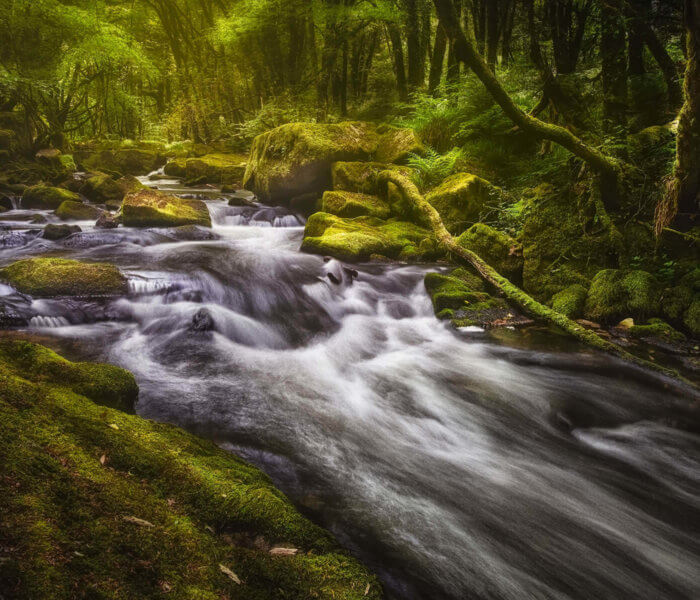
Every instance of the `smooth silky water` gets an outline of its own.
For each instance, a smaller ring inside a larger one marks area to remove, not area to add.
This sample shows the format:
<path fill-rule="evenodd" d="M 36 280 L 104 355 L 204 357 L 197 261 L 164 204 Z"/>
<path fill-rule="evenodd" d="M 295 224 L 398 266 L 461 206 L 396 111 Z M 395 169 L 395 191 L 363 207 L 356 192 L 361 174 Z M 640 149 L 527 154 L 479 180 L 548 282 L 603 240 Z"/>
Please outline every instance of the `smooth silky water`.
<path fill-rule="evenodd" d="M 280 208 L 230 207 L 217 191 L 182 189 L 176 181 L 157 181 L 156 186 L 181 194 L 206 196 L 214 223 L 213 231 L 91 229 L 54 243 L 35 237 L 37 233 L 0 232 L 0 264 L 43 253 L 117 264 L 130 278 L 127 297 L 93 302 L 27 299 L 0 285 L 3 299 L 30 320 L 30 332 L 79 357 L 113 362 L 134 372 L 141 389 L 137 412 L 147 418 L 174 423 L 211 439 L 262 467 L 305 513 L 333 531 L 341 542 L 379 574 L 391 599 L 525 599 L 700 599 L 700 446 L 697 436 L 684 430 L 694 416 L 690 391 L 670 391 L 662 381 L 610 358 L 583 352 L 550 335 L 550 346 L 498 343 L 484 334 L 455 332 L 435 318 L 423 285 L 425 266 L 379 265 L 352 266 L 299 252 L 303 220 Z M 215 331 L 201 331 L 192 321 L 205 308 Z M 5 216 L 19 229 L 30 215 L 20 208 Z"/>

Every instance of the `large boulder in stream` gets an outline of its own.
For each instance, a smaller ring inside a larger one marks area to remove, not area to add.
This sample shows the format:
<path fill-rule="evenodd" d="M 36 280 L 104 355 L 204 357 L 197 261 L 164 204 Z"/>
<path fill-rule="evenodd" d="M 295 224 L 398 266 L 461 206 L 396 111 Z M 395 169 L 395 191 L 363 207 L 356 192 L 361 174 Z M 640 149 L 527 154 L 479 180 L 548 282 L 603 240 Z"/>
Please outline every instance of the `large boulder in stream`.
<path fill-rule="evenodd" d="M 176 227 L 184 225 L 199 225 L 211 228 L 211 219 L 205 202 L 197 199 L 183 199 L 154 189 L 144 189 L 125 196 L 122 206 L 122 224 L 126 227 Z"/>
<path fill-rule="evenodd" d="M 132 374 L 112 365 L 70 362 L 47 348 L 25 341 L 5 339 L 0 340 L 0 465 L 0 506 L 3 540 L 13 540 L 12 552 L 3 552 L 0 593 L 11 590 L 7 598 L 159 598 L 212 600 L 224 598 L 351 600 L 381 600 L 383 591 L 375 576 L 339 546 L 334 537 L 304 517 L 261 470 L 220 447 L 172 425 L 151 421 L 132 414 L 139 390 Z"/>
<path fill-rule="evenodd" d="M 375 161 L 385 163 L 399 163 L 406 160 L 411 153 L 423 152 L 423 147 L 413 131 L 361 122 L 345 122 L 337 124 L 292 123 L 281 126 L 256 137 L 253 143 L 243 183 L 244 187 L 254 192 L 262 201 L 277 204 L 289 203 L 293 198 L 314 193 L 320 194 L 332 187 L 331 164 L 341 161 Z"/>
<path fill-rule="evenodd" d="M 96 207 L 81 202 L 69 201 L 65 201 L 56 209 L 55 214 L 62 220 L 93 220 L 99 218 L 103 211 Z"/>
<path fill-rule="evenodd" d="M 0 279 L 12 286 L 21 292 L 36 297 L 77 296 L 95 296 L 123 294 L 127 292 L 127 281 L 116 266 L 106 263 L 89 263 L 73 260 L 57 258 L 31 258 L 17 261 L 0 270 Z"/>
<path fill-rule="evenodd" d="M 126 175 L 116 180 L 109 175 L 101 173 L 88 178 L 81 187 L 80 192 L 91 201 L 96 203 L 103 204 L 110 208 L 115 209 L 119 208 L 125 195 L 131 193 L 135 192 L 146 187 L 133 175 Z"/>
<path fill-rule="evenodd" d="M 350 262 L 366 261 L 372 258 L 396 259 L 410 261 L 433 260 L 439 256 L 436 243 L 429 231 L 412 223 L 393 220 L 384 220 L 368 216 L 362 216 L 354 218 L 343 218 L 323 212 L 319 212 L 312 215 L 307 221 L 302 244 L 302 251 L 329 256 Z"/>
<path fill-rule="evenodd" d="M 92 152 L 84 152 L 81 164 L 88 169 L 99 172 L 114 172 L 126 175 L 144 175 L 159 168 L 165 164 L 167 158 L 157 150 L 141 148 L 122 148 L 120 149 L 105 149 Z"/>
<path fill-rule="evenodd" d="M 81 200 L 79 195 L 66 189 L 42 185 L 37 185 L 28 188 L 24 191 L 21 201 L 21 208 L 26 209 L 55 210 L 65 201 L 69 201 L 80 202 Z"/>

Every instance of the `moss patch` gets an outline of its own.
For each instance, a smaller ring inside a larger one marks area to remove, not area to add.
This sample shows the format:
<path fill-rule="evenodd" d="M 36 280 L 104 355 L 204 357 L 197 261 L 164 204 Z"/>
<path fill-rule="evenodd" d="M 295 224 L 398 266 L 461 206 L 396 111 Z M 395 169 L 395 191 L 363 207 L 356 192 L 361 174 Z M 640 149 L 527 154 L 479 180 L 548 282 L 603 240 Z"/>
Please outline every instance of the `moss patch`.
<path fill-rule="evenodd" d="M 55 258 L 32 258 L 18 261 L 0 270 L 0 278 L 23 293 L 39 297 L 68 296 L 89 296 L 121 294 L 127 292 L 127 281 L 115 266 L 104 263 L 87 263 L 74 260 Z"/>
<path fill-rule="evenodd" d="M 685 341 L 685 336 L 663 320 L 657 318 L 653 318 L 643 325 L 635 325 L 630 328 L 629 332 L 633 337 L 640 338 L 650 338 L 673 342 Z"/>
<path fill-rule="evenodd" d="M 497 189 L 488 182 L 474 175 L 466 173 L 458 173 L 447 178 L 436 188 L 426 195 L 426 199 L 439 213 L 447 230 L 453 235 L 459 235 L 471 225 L 478 221 L 482 212 L 492 196 L 497 197 L 499 193 Z"/>
<path fill-rule="evenodd" d="M 643 320 L 660 312 L 660 300 L 661 296 L 659 283 L 652 275 L 644 271 L 635 270 L 631 271 L 609 269 L 600 271 L 593 279 L 587 297 L 584 312 L 587 319 L 609 323 L 616 322 L 623 318 L 632 317 L 637 320 Z"/>
<path fill-rule="evenodd" d="M 124 195 L 124 191 L 114 179 L 108 175 L 104 174 L 98 174 L 86 180 L 80 190 L 82 194 L 92 201 L 98 203 L 111 203 L 116 202 L 120 203 Z"/>
<path fill-rule="evenodd" d="M 346 162 L 340 161 L 332 164 L 331 169 L 332 184 L 333 190 L 353 192 L 371 195 L 380 195 L 382 190 L 377 181 L 377 175 L 384 170 L 396 170 L 410 179 L 414 177 L 414 170 L 408 167 L 375 162 Z"/>
<path fill-rule="evenodd" d="M 0 543 L 3 575 L 0 579 L 0 594 L 17 599 L 106 598 L 121 600 L 136 598 L 208 598 L 361 600 L 381 598 L 381 589 L 373 575 L 340 550 L 330 535 L 303 518 L 262 472 L 213 445 L 172 426 L 153 423 L 99 404 L 112 390 L 135 389 L 132 377 L 117 368 L 91 364 L 92 373 L 82 373 L 82 366 L 64 361 L 46 349 L 25 342 L 1 341 L 0 346 L 0 422 L 4 438 L 0 448 Z M 300 549 L 296 556 L 272 556 L 268 549 L 276 545 Z M 94 377 L 103 385 L 82 389 L 79 382 Z M 242 580 L 239 586 L 222 572 L 222 564 Z"/>
<path fill-rule="evenodd" d="M 386 202 L 375 196 L 358 193 L 342 191 L 329 191 L 324 193 L 322 201 L 321 211 L 343 217 L 355 217 L 365 215 L 385 219 L 389 217 L 391 212 L 389 206 Z"/>
<path fill-rule="evenodd" d="M 61 220 L 85 220 L 96 219 L 101 215 L 103 211 L 91 205 L 80 202 L 69 201 L 65 201 L 56 209 L 55 213 Z"/>
<path fill-rule="evenodd" d="M 551 304 L 553 309 L 571 319 L 575 319 L 582 316 L 588 292 L 587 288 L 577 283 L 566 288 L 552 297 Z"/>
<path fill-rule="evenodd" d="M 144 189 L 125 196 L 122 206 L 122 222 L 125 227 L 175 227 L 185 225 L 199 225 L 211 228 L 211 219 L 206 205 L 203 201 L 195 199 L 182 199 L 166 193 L 150 189 Z"/>
<path fill-rule="evenodd" d="M 27 188 L 22 195 L 21 207 L 27 209 L 55 210 L 65 201 L 81 202 L 79 195 L 66 189 L 48 186 L 38 185 Z"/>
<path fill-rule="evenodd" d="M 346 219 L 322 212 L 311 215 L 307 222 L 302 245 L 303 251 L 330 256 L 352 262 L 369 260 L 373 255 L 394 259 L 413 261 L 434 259 L 439 255 L 436 244 L 431 234 L 425 229 L 408 222 L 389 220 L 383 220 L 373 217 L 363 216 L 351 219 Z"/>
<path fill-rule="evenodd" d="M 458 244 L 476 253 L 500 274 L 516 283 L 521 282 L 523 265 L 522 246 L 514 239 L 508 235 L 482 223 L 477 223 L 456 239 Z"/>
<path fill-rule="evenodd" d="M 185 161 L 185 177 L 189 180 L 195 180 L 201 183 L 226 184 L 241 183 L 246 169 L 246 156 L 227 154 L 208 154 L 197 158 L 190 158 Z"/>

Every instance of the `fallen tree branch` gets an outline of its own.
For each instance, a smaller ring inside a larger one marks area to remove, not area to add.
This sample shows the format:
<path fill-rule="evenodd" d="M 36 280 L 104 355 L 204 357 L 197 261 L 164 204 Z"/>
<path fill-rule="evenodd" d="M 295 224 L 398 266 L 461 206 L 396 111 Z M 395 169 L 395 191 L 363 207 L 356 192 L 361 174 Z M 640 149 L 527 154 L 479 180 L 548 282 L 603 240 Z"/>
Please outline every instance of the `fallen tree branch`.
<path fill-rule="evenodd" d="M 631 354 L 618 345 L 603 338 L 560 313 L 540 303 L 500 274 L 472 251 L 458 244 L 445 227 L 439 214 L 432 205 L 423 198 L 418 189 L 408 178 L 394 171 L 386 170 L 378 174 L 377 182 L 384 187 L 391 183 L 398 188 L 406 200 L 416 209 L 429 225 L 439 244 L 454 256 L 470 264 L 484 280 L 501 292 L 508 300 L 525 312 L 529 316 L 553 324 L 581 342 L 596 349 L 613 355 L 637 365 L 679 380 L 692 387 L 697 387 L 675 371 L 645 360 Z"/>

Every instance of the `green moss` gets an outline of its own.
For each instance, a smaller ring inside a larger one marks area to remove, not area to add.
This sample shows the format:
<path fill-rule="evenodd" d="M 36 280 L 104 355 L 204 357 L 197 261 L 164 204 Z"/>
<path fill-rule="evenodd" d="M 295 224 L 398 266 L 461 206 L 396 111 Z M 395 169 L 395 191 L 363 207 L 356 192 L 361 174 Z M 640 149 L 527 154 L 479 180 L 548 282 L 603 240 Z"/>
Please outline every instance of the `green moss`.
<path fill-rule="evenodd" d="M 120 202 L 123 198 L 124 192 L 117 182 L 111 176 L 104 174 L 99 174 L 87 179 L 80 190 L 82 194 L 92 201 L 97 203 Z"/>
<path fill-rule="evenodd" d="M 394 164 L 403 164 L 413 155 L 421 155 L 425 152 L 425 148 L 414 130 L 406 128 L 398 128 L 386 125 L 382 125 L 376 129 L 379 136 L 377 147 L 374 153 L 374 159 L 379 162 Z"/>
<path fill-rule="evenodd" d="M 165 165 L 164 169 L 164 173 L 170 176 L 184 178 L 186 177 L 186 170 L 187 158 L 183 157 L 181 158 L 175 158 L 171 160 Z"/>
<path fill-rule="evenodd" d="M 370 123 L 358 122 L 346 122 L 336 124 L 290 123 L 267 132 L 254 139 L 243 182 L 244 187 L 251 190 L 264 202 L 280 203 L 287 202 L 292 198 L 311 193 L 321 193 L 331 188 L 331 164 L 341 161 L 368 161 L 376 158 L 379 162 L 388 162 L 401 156 L 402 140 L 408 144 L 412 136 L 392 128 L 378 128 Z"/>
<path fill-rule="evenodd" d="M 125 600 L 135 598 L 248 598 L 252 600 L 295 599 L 357 600 L 382 598 L 379 583 L 361 565 L 341 551 L 331 536 L 302 517 L 262 472 L 216 446 L 169 425 L 158 424 L 100 405 L 110 391 L 134 393 L 135 385 L 129 374 L 114 367 L 93 364 L 87 374 L 83 365 L 70 363 L 34 343 L 0 340 L 0 426 L 4 434 L 0 450 L 0 546 L 13 549 L 3 557 L 0 595 L 24 600 L 86 597 Z M 276 544 L 300 549 L 296 556 L 274 557 L 267 550 Z M 243 582 L 238 586 L 220 571 L 220 564 L 232 570 Z M 83 380 L 92 388 L 79 388 Z M 91 377 L 100 383 L 92 387 Z"/>
<path fill-rule="evenodd" d="M 642 320 L 660 312 L 660 287 L 658 281 L 650 274 L 644 271 L 628 271 L 608 269 L 603 270 L 596 274 L 592 281 L 585 304 L 584 315 L 589 319 L 611 323 L 627 317 Z"/>
<path fill-rule="evenodd" d="M 69 201 L 64 201 L 54 213 L 62 220 L 84 220 L 97 219 L 103 211 L 93 206 L 81 202 Z"/>
<path fill-rule="evenodd" d="M 661 319 L 653 318 L 643 325 L 635 325 L 630 328 L 629 332 L 633 337 L 642 338 L 654 338 L 669 341 L 685 341 L 685 336 Z"/>
<path fill-rule="evenodd" d="M 111 295 L 127 292 L 127 281 L 115 266 L 104 263 L 87 263 L 74 260 L 55 258 L 32 258 L 18 261 L 0 270 L 0 278 L 22 292 L 36 297 Z"/>
<path fill-rule="evenodd" d="M 165 163 L 165 157 L 158 149 L 138 148 L 134 147 L 108 148 L 104 147 L 85 151 L 80 153 L 83 157 L 81 161 L 84 166 L 90 170 L 101 172 L 116 172 L 121 174 L 138 175 L 143 175 L 155 170 Z"/>
<path fill-rule="evenodd" d="M 414 175 L 414 170 L 408 167 L 375 162 L 345 162 L 341 161 L 331 164 L 332 190 L 353 192 L 371 195 L 380 195 L 382 190 L 377 181 L 377 175 L 384 170 L 395 170 L 412 179 Z"/>
<path fill-rule="evenodd" d="M 574 319 L 582 316 L 588 292 L 587 288 L 577 283 L 566 288 L 552 297 L 551 304 L 553 309 L 569 318 Z"/>
<path fill-rule="evenodd" d="M 365 215 L 385 219 L 390 216 L 390 208 L 386 202 L 375 196 L 358 193 L 342 191 L 329 191 L 324 193 L 322 200 L 321 211 L 343 217 L 355 217 Z"/>
<path fill-rule="evenodd" d="M 434 250 L 435 246 L 420 244 L 427 238 L 432 237 L 428 231 L 411 223 L 391 220 L 386 221 L 372 217 L 363 216 L 350 219 L 346 219 L 320 211 L 312 215 L 307 221 L 302 246 L 303 251 L 326 255 L 352 262 L 369 260 L 372 255 L 379 255 L 393 259 L 403 258 L 415 260 L 426 260 L 434 257 L 425 253 Z"/>
<path fill-rule="evenodd" d="M 185 161 L 185 177 L 189 180 L 196 180 L 203 183 L 225 184 L 240 183 L 245 173 L 246 165 L 246 157 L 240 155 L 228 154 L 209 154 L 196 158 L 190 158 Z M 171 175 L 173 169 L 177 167 L 171 167 Z"/>
<path fill-rule="evenodd" d="M 496 320 L 503 319 L 509 316 L 511 312 L 510 308 L 505 300 L 491 296 L 486 290 L 484 283 L 477 275 L 464 268 L 456 268 L 448 274 L 434 273 L 428 273 L 425 277 L 424 281 L 426 289 L 431 298 L 436 316 L 442 320 L 451 320 L 456 327 L 473 326 L 484 326 Z"/>
<path fill-rule="evenodd" d="M 426 199 L 439 213 L 447 230 L 453 235 L 459 235 L 471 225 L 478 221 L 482 212 L 486 207 L 490 198 L 498 196 L 498 190 L 488 182 L 474 175 L 466 173 L 458 173 L 447 178 L 436 188 L 426 195 Z"/>
<path fill-rule="evenodd" d="M 508 235 L 482 223 L 477 223 L 457 238 L 456 243 L 474 252 L 503 276 L 515 282 L 519 282 L 522 278 L 523 263 L 522 252 L 522 246 L 514 239 Z"/>
<path fill-rule="evenodd" d="M 59 161 L 63 169 L 67 171 L 73 172 L 77 170 L 77 168 L 73 156 L 68 154 L 61 154 L 59 157 Z"/>
<path fill-rule="evenodd" d="M 688 309 L 684 312 L 683 324 L 694 337 L 700 336 L 700 295 L 696 294 Z"/>
<path fill-rule="evenodd" d="M 65 201 L 81 202 L 79 195 L 66 189 L 41 185 L 37 185 L 27 188 L 22 195 L 22 207 L 26 209 L 46 209 L 55 210 Z"/>
<path fill-rule="evenodd" d="M 122 206 L 122 224 L 127 227 L 175 227 L 185 225 L 199 225 L 211 228 L 211 219 L 206 205 L 203 201 L 195 199 L 182 199 L 160 191 L 151 189 L 144 189 L 125 196 Z"/>

